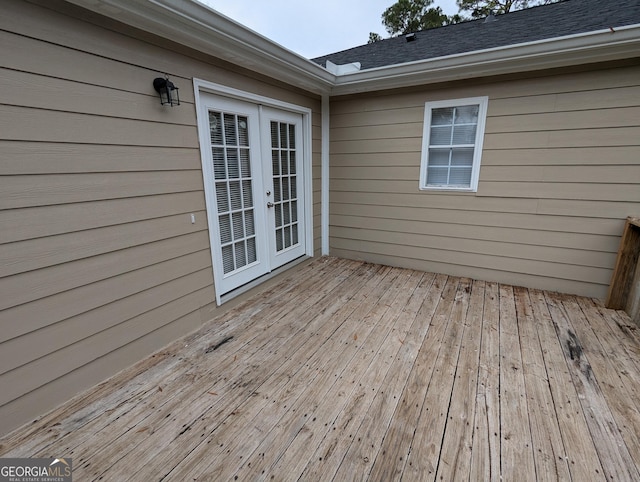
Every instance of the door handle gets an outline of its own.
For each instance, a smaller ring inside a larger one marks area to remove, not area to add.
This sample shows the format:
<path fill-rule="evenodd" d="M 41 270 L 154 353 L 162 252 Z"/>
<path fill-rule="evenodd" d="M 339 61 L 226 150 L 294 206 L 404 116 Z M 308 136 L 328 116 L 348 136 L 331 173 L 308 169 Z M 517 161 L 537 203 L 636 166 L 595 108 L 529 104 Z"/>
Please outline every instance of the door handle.
<path fill-rule="evenodd" d="M 274 203 L 270 202 L 267 202 L 267 207 L 270 208 L 274 207 Z"/>

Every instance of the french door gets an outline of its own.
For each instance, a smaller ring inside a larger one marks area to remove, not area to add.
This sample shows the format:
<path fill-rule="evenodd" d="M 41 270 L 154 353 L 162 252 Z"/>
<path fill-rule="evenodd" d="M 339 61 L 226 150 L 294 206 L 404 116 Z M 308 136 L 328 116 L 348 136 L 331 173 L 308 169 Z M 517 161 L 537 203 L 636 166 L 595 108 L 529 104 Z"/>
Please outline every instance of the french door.
<path fill-rule="evenodd" d="M 207 133 L 203 156 L 203 168 L 216 291 L 221 296 L 305 254 L 306 250 L 304 208 L 302 115 L 256 104 L 210 94 L 201 94 L 200 129 L 206 129 Z"/>

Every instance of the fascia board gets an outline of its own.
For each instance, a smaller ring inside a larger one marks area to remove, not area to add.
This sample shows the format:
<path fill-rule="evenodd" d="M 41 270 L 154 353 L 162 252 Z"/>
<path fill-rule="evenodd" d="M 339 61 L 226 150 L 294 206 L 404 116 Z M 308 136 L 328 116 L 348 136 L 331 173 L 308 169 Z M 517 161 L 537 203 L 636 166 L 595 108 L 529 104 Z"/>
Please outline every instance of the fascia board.
<path fill-rule="evenodd" d="M 336 76 L 317 64 L 285 48 L 206 6 L 191 0 L 66 0 L 69 2 L 148 32 L 165 37 L 185 46 L 190 47 L 248 69 L 318 94 L 327 94 L 335 83 Z"/>
<path fill-rule="evenodd" d="M 337 77 L 335 86 L 331 91 L 331 95 L 342 95 L 388 89 L 416 86 L 457 80 L 554 68 L 635 57 L 640 57 L 640 25 L 628 26 L 545 40 L 449 56 L 366 70 Z"/>

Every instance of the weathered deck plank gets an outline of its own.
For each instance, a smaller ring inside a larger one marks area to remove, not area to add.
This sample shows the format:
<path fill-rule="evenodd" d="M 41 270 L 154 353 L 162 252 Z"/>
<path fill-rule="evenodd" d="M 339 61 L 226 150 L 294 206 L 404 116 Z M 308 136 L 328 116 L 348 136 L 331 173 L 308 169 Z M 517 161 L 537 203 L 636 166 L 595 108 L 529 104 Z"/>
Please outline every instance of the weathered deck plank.
<path fill-rule="evenodd" d="M 558 419 L 549 383 L 548 375 L 543 356 L 544 347 L 540 343 L 536 327 L 536 321 L 528 291 L 523 288 L 515 288 L 516 306 L 520 339 L 522 354 L 524 379 L 527 397 L 534 459 L 536 470 L 536 476 L 538 480 L 572 480 L 565 454 L 565 450 L 560 432 Z"/>
<path fill-rule="evenodd" d="M 640 476 L 640 339 L 625 314 L 605 309 L 595 300 L 331 258 L 320 258 L 302 266 L 260 295 L 233 308 L 200 330 L 0 441 L 0 456 L 72 456 L 77 480 L 496 480 L 638 480 Z"/>
<path fill-rule="evenodd" d="M 470 480 L 500 481 L 500 404 L 499 391 L 500 369 L 499 328 L 500 323 L 499 304 L 499 288 L 497 284 L 487 282 L 485 288 L 484 308 L 482 324 L 481 347 L 478 371 L 478 379 L 476 395 L 476 412 L 474 426 Z"/>
<path fill-rule="evenodd" d="M 476 398 L 481 344 L 482 322 L 484 306 L 485 287 L 483 282 L 474 280 L 465 323 L 459 361 L 456 370 L 446 430 L 445 431 L 436 480 L 470 480 L 472 447 L 476 409 Z"/>
<path fill-rule="evenodd" d="M 596 449 L 596 443 L 590 434 L 584 413 L 581 408 L 577 390 L 573 384 L 572 378 L 558 338 L 550 312 L 543 292 L 536 290 L 529 290 L 533 313 L 537 323 L 538 334 L 543 351 L 543 356 L 562 438 L 565 451 L 565 458 L 568 464 L 572 480 L 603 480 L 604 474 Z"/>
<path fill-rule="evenodd" d="M 563 302 L 568 297 L 554 293 L 547 293 L 545 297 L 570 371 L 592 438 L 597 441 L 596 448 L 607 479 L 612 480 L 640 480 L 638 470 L 630 456 L 627 446 L 623 441 L 608 404 L 605 399 L 600 385 L 604 380 L 597 381 L 590 361 L 585 354 L 591 350 L 586 348 L 585 341 L 580 339 L 577 334 L 570 314 Z M 580 320 L 574 320 L 578 325 Z"/>

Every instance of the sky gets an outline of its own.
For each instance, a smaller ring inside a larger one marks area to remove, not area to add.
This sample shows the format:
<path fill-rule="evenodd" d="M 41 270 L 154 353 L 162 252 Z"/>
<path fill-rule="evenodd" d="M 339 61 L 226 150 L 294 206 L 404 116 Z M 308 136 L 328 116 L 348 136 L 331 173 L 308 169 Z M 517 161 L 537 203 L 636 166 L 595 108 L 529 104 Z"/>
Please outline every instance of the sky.
<path fill-rule="evenodd" d="M 382 12 L 394 3 L 395 0 L 213 0 L 197 0 L 277 43 L 307 58 L 313 58 L 350 48 L 367 43 L 370 32 L 376 32 L 384 38 L 388 37 L 381 21 Z M 433 6 L 440 6 L 445 14 L 451 15 L 459 12 L 454 0 L 435 0 Z"/>

